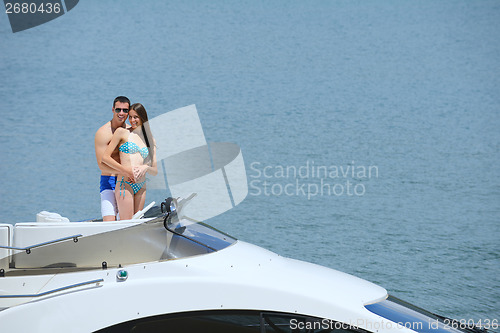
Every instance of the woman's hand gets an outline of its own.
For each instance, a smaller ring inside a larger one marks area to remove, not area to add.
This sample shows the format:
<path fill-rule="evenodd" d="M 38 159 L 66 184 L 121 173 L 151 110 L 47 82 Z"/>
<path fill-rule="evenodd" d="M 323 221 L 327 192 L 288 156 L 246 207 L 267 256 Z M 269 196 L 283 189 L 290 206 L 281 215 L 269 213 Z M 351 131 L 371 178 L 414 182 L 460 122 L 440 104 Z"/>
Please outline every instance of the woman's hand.
<path fill-rule="evenodd" d="M 126 167 L 125 170 L 125 174 L 128 179 L 128 180 L 126 181 L 135 183 L 137 178 L 136 176 L 135 178 L 135 173 L 132 167 Z"/>
<path fill-rule="evenodd" d="M 133 173 L 135 177 L 135 179 L 139 180 L 143 178 L 147 172 L 149 168 L 149 166 L 147 165 L 142 165 L 138 166 L 135 166 L 133 169 Z"/>

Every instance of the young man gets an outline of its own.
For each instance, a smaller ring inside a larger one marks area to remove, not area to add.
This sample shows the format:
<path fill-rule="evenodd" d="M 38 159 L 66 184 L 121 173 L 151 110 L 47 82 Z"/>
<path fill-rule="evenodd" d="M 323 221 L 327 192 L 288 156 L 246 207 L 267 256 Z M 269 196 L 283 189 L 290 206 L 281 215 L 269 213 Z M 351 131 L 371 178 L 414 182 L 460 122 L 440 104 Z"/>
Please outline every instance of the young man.
<path fill-rule="evenodd" d="M 112 120 L 108 122 L 98 129 L 95 135 L 95 149 L 97 164 L 101 171 L 100 189 L 101 201 L 101 210 L 103 218 L 103 221 L 115 221 L 118 212 L 116 202 L 114 190 L 115 190 L 116 178 L 117 170 L 113 169 L 106 164 L 102 162 L 102 158 L 105 151 L 112 138 L 113 134 L 118 127 L 126 127 L 126 122 L 130 105 L 130 100 L 124 96 L 117 96 L 113 103 L 113 116 Z M 118 147 L 112 154 L 112 157 L 120 163 Z"/>

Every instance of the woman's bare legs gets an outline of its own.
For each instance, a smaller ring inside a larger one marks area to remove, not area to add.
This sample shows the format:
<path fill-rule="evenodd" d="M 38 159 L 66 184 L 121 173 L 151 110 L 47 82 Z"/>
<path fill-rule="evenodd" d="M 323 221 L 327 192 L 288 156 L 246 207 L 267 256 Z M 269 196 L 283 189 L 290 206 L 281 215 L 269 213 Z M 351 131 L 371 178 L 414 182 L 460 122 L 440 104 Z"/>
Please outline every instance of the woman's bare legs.
<path fill-rule="evenodd" d="M 133 191 L 130 185 L 117 179 L 115 190 L 115 196 L 117 203 L 120 220 L 127 220 L 131 219 L 134 214 L 134 198 Z"/>
<path fill-rule="evenodd" d="M 142 188 L 135 194 L 134 199 L 134 214 L 143 209 L 144 207 L 146 196 L 146 190 L 145 186 Z"/>

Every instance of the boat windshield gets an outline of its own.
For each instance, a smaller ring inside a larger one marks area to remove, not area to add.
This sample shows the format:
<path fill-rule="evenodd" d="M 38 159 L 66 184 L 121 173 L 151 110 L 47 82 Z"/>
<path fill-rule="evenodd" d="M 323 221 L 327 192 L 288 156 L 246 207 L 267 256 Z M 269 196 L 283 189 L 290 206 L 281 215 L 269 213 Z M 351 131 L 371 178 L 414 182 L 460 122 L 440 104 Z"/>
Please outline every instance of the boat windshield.
<path fill-rule="evenodd" d="M 185 205 L 183 214 L 193 220 L 206 221 L 231 209 L 243 201 L 248 193 L 248 187 L 244 161 L 240 147 L 236 144 L 227 142 L 207 142 L 195 105 L 185 107 L 162 114 L 148 121 L 155 144 L 155 151 L 157 163 L 157 172 L 155 176 L 148 174 L 146 178 L 148 197 L 158 203 L 166 197 L 185 199 L 189 201 L 189 205 Z"/>
<path fill-rule="evenodd" d="M 50 269 L 64 270 L 72 270 L 117 267 L 133 264 L 176 259 L 218 251 L 234 243 L 236 239 L 215 229 L 204 223 L 194 223 L 182 219 L 166 225 L 164 215 L 144 222 L 120 229 L 86 236 L 74 235 L 39 244 L 34 244 L 24 248 L 10 249 L 13 253 L 1 260 L 8 260 L 8 269 L 4 269 L 4 274 L 38 274 L 45 274 Z M 100 222 L 86 222 L 98 226 Z M 74 225 L 80 223 L 68 223 Z"/>

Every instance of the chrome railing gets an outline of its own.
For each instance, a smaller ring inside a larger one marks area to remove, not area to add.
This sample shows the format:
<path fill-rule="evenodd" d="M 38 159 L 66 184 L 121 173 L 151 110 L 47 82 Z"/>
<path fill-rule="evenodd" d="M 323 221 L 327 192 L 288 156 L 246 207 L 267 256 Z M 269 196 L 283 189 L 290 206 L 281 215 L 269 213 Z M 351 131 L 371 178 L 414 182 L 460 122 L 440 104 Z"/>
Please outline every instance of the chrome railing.
<path fill-rule="evenodd" d="M 59 288 L 36 294 L 30 294 L 8 295 L 0 295 L 0 298 L 13 298 L 34 297 L 39 297 L 58 292 L 82 286 L 96 283 L 97 284 L 104 281 L 103 279 L 95 279 L 97 280 L 93 280 L 85 282 L 74 284 Z M 98 284 L 96 287 L 99 286 Z"/>
<path fill-rule="evenodd" d="M 30 254 L 32 249 L 46 245 L 56 243 L 67 240 L 72 239 L 75 243 L 78 242 L 78 237 L 82 237 L 82 234 L 77 234 L 79 235 L 75 235 L 57 239 L 54 240 L 41 243 L 32 245 L 25 247 L 16 247 L 4 246 L 0 245 L 0 248 L 7 249 L 11 249 L 15 250 L 26 251 L 27 254 Z"/>

